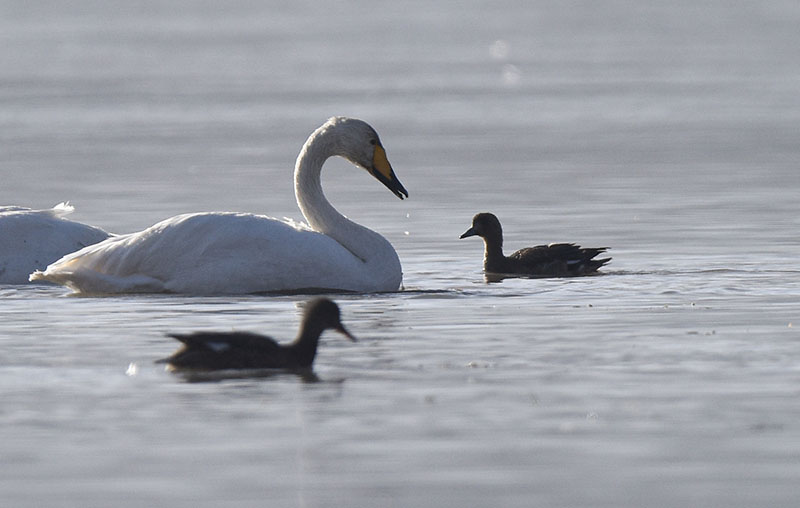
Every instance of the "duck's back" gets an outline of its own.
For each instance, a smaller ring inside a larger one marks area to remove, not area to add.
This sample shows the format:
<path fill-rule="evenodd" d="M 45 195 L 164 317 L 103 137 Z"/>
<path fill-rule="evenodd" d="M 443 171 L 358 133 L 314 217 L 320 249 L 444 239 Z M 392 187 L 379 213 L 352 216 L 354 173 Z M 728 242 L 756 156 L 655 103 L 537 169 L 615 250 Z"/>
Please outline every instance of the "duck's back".
<path fill-rule="evenodd" d="M 151 292 L 169 292 L 189 294 L 225 294 L 291 291 L 303 289 L 339 289 L 359 291 L 365 283 L 359 279 L 361 261 L 330 237 L 311 230 L 305 226 L 259 215 L 232 213 L 200 213 L 175 216 L 138 233 L 118 236 L 65 257 L 35 277 L 68 285 L 75 291 L 86 293 Z"/>
<path fill-rule="evenodd" d="M 572 243 L 556 243 L 520 249 L 507 257 L 509 273 L 520 273 L 545 276 L 568 276 L 583 275 L 595 272 L 599 268 L 608 262 L 612 258 L 607 258 L 595 260 L 594 257 L 608 249 L 604 248 L 584 248 Z"/>
<path fill-rule="evenodd" d="M 270 338 L 262 335 L 244 332 L 234 333 L 199 332 L 190 334 L 170 334 L 170 336 L 182 342 L 184 347 L 169 357 L 159 360 L 159 363 L 167 363 L 178 369 L 196 369 L 205 370 L 283 368 L 291 365 L 293 360 L 289 351 Z"/>

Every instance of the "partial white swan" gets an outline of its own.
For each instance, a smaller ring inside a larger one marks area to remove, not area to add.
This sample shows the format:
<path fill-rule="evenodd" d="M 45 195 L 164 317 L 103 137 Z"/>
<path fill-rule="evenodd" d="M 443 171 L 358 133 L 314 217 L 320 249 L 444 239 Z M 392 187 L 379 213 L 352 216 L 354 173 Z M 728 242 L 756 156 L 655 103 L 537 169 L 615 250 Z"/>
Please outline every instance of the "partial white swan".
<path fill-rule="evenodd" d="M 32 271 L 43 268 L 65 255 L 101 241 L 109 237 L 109 233 L 95 227 L 69 220 L 64 217 L 73 211 L 74 207 L 65 202 L 57 205 L 51 209 L 39 210 L 13 206 L 0 207 L 0 284 L 23 284 L 28 282 L 29 275 Z"/>
<path fill-rule="evenodd" d="M 409 195 L 395 175 L 376 132 L 365 121 L 335 116 L 312 133 L 301 150 L 295 166 L 294 183 L 297 202 L 309 225 L 279 220 L 265 216 L 239 213 L 201 213 L 181 215 L 163 221 L 141 232 L 115 237 L 67 256 L 42 271 L 32 273 L 30 280 L 45 280 L 65 285 L 80 293 L 167 292 L 186 294 L 233 294 L 238 293 L 327 291 L 382 292 L 398 290 L 402 282 L 401 263 L 392 245 L 380 235 L 345 218 L 325 199 L 320 182 L 320 171 L 327 158 L 341 156 L 369 172 L 401 199 Z"/>

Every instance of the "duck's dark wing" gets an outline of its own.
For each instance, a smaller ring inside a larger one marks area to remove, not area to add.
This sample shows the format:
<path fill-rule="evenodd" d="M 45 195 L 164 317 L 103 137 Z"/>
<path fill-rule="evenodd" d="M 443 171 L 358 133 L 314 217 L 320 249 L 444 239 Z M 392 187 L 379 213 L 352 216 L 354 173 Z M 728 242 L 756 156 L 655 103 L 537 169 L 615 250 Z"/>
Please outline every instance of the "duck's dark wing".
<path fill-rule="evenodd" d="M 241 369 L 274 368 L 286 367 L 288 361 L 285 348 L 281 346 L 269 337 L 257 334 L 241 332 L 237 333 L 198 332 L 190 334 L 168 334 L 183 343 L 183 347 L 170 356 L 156 362 L 161 363 L 167 363 L 177 368 L 196 369 Z"/>
<path fill-rule="evenodd" d="M 608 248 L 584 248 L 572 243 L 555 243 L 557 244 L 541 245 L 522 249 L 511 254 L 508 258 L 521 273 L 528 273 L 536 275 L 572 276 L 592 273 L 611 260 L 611 258 L 593 259 L 598 255 L 605 252 Z"/>

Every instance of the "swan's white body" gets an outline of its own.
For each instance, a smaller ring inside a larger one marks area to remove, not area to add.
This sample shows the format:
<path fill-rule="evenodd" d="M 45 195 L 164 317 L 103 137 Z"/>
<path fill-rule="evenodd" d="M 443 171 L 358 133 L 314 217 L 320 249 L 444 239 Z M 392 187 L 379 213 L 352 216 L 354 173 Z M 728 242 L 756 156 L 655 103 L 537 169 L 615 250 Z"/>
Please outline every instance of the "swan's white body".
<path fill-rule="evenodd" d="M 43 271 L 31 274 L 31 280 L 46 280 L 66 285 L 80 293 L 166 292 L 189 294 L 225 294 L 266 292 L 339 291 L 370 292 L 396 291 L 402 283 L 402 271 L 399 259 L 392 245 L 380 235 L 347 219 L 336 211 L 325 198 L 320 183 L 320 171 L 325 160 L 332 156 L 339 155 L 368 170 L 401 198 L 406 192 L 393 173 L 375 131 L 363 121 L 338 117 L 331 119 L 310 136 L 298 158 L 295 169 L 295 192 L 298 204 L 309 225 L 280 220 L 260 215 L 217 212 L 180 215 L 163 221 L 141 232 L 117 236 L 64 257 Z"/>
<path fill-rule="evenodd" d="M 65 255 L 106 239 L 111 235 L 101 229 L 63 218 L 75 209 L 67 203 L 60 203 L 51 209 L 39 210 L 12 206 L 0 207 L 0 284 L 20 284 L 27 283 L 29 274 L 35 270 L 43 268 Z"/>

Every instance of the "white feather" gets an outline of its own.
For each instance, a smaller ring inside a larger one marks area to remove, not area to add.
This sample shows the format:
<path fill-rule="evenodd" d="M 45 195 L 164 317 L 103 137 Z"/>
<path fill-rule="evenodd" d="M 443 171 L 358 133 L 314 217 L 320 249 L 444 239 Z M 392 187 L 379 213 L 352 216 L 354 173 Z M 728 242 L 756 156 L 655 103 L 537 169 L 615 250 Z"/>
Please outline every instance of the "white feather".
<path fill-rule="evenodd" d="M 230 349 L 231 348 L 230 344 L 223 342 L 206 342 L 205 344 L 213 351 L 219 353 Z"/>
<path fill-rule="evenodd" d="M 35 270 L 42 269 L 63 256 L 108 238 L 109 234 L 101 229 L 63 218 L 75 208 L 65 201 L 50 209 L 38 210 L 15 206 L 0 206 L 0 284 L 20 284 L 27 283 L 29 274 Z"/>

